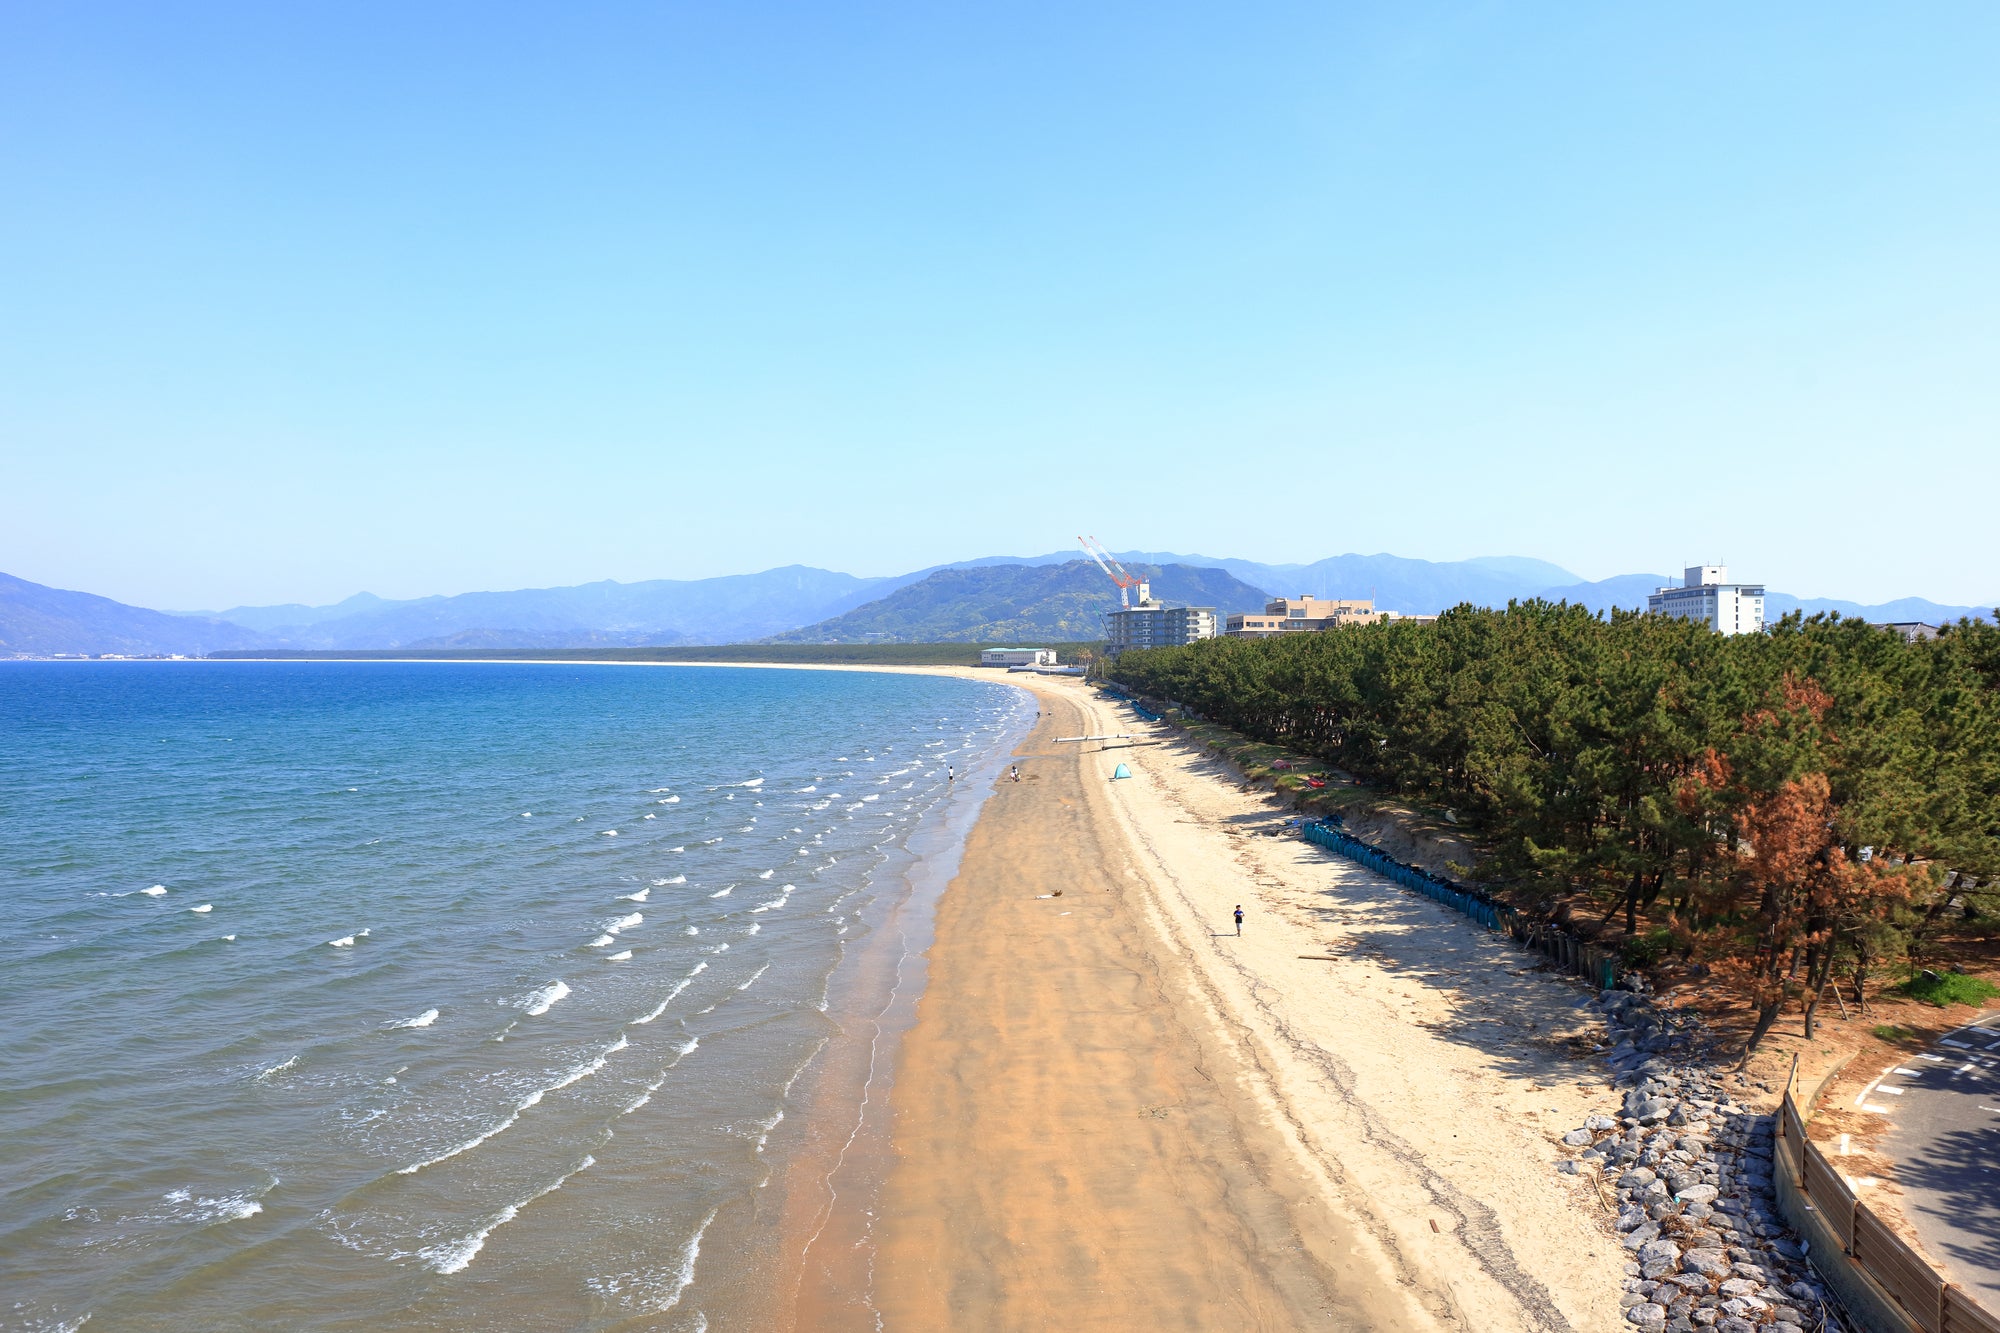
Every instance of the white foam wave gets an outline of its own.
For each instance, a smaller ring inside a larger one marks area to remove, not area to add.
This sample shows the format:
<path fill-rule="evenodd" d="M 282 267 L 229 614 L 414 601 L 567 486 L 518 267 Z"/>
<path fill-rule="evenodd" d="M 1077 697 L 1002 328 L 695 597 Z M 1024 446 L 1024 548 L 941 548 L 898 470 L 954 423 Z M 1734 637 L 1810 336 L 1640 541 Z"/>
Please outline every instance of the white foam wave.
<path fill-rule="evenodd" d="M 672 1267 L 643 1269 L 635 1273 L 588 1278 L 584 1285 L 596 1295 L 615 1300 L 626 1309 L 656 1314 L 668 1312 L 679 1303 L 694 1279 L 702 1239 L 720 1209 L 712 1210 L 696 1229 L 684 1246 L 677 1262 Z"/>
<path fill-rule="evenodd" d="M 416 1252 L 439 1274 L 457 1273 L 469 1266 L 493 1231 L 517 1217 L 521 1210 L 538 1199 L 558 1189 L 569 1179 L 595 1164 L 595 1158 L 587 1153 L 578 1165 L 552 1183 L 517 1202 L 509 1204 L 490 1217 L 478 1231 L 462 1239 L 425 1248 Z"/>
<path fill-rule="evenodd" d="M 438 1009 L 432 1008 L 417 1016 L 408 1019 L 392 1022 L 386 1025 L 389 1029 L 420 1029 L 429 1027 L 436 1021 L 440 1013 Z"/>
<path fill-rule="evenodd" d="M 635 912 L 621 918 L 605 927 L 608 932 L 616 934 L 626 929 L 638 926 L 643 923 L 644 918 L 642 913 Z"/>
<path fill-rule="evenodd" d="M 643 820 L 653 820 L 657 818 L 656 814 L 650 813 L 643 815 Z"/>
<path fill-rule="evenodd" d="M 222 941 L 231 942 L 236 941 L 237 935 L 233 933 L 221 937 Z"/>
<path fill-rule="evenodd" d="M 648 793 L 657 795 L 667 793 L 673 790 L 669 787 L 661 787 L 663 788 L 650 789 Z"/>
<path fill-rule="evenodd" d="M 767 963 L 761 966 L 745 981 L 734 987 L 739 992 L 747 990 L 769 969 L 771 964 Z"/>
<path fill-rule="evenodd" d="M 794 794 L 809 794 L 817 791 L 816 785 L 810 785 L 798 789 L 794 789 Z"/>
<path fill-rule="evenodd" d="M 633 956 L 633 950 L 628 948 L 617 953 L 611 954 L 607 956 L 606 961 L 625 961 L 630 960 Z"/>
<path fill-rule="evenodd" d="M 666 797 L 659 801 L 658 804 L 668 804 L 679 803 L 681 799 L 678 795 Z"/>
<path fill-rule="evenodd" d="M 284 1071 L 293 1067 L 298 1063 L 301 1055 L 295 1054 L 276 1065 L 262 1070 L 256 1077 L 258 1081 L 265 1081 Z"/>
<path fill-rule="evenodd" d="M 722 898 L 730 895 L 734 886 L 732 885 L 724 888 L 716 892 L 709 895 L 712 899 Z"/>
<path fill-rule="evenodd" d="M 673 987 L 654 1009 L 644 1016 L 633 1020 L 635 1025 L 649 1024 L 659 1018 L 674 999 L 684 991 L 690 983 L 692 977 L 682 979 Z"/>
<path fill-rule="evenodd" d="M 520 817 L 525 818 L 532 818 L 532 812 L 522 812 Z"/>
<path fill-rule="evenodd" d="M 650 893 L 650 888 L 646 888 L 627 895 L 619 895 L 618 899 L 641 903 L 646 902 Z"/>
<path fill-rule="evenodd" d="M 142 895 L 156 897 L 164 895 L 168 890 L 162 885 L 155 885 L 139 891 Z"/>
<path fill-rule="evenodd" d="M 787 884 L 783 888 L 779 896 L 752 909 L 752 914 L 781 909 L 787 904 L 788 900 L 795 888 L 795 885 Z"/>
<path fill-rule="evenodd" d="M 611 934 L 607 933 L 601 935 L 592 941 L 587 947 L 596 948 L 602 948 L 614 942 L 615 936 Z"/>
<path fill-rule="evenodd" d="M 601 831 L 601 836 L 618 836 L 618 830 L 614 829 L 610 829 Z"/>
<path fill-rule="evenodd" d="M 743 781 L 737 785 L 744 788 L 753 789 L 758 788 L 765 784 L 766 779 L 762 777 L 758 777 Z"/>
<path fill-rule="evenodd" d="M 667 886 L 687 883 L 687 876 L 682 874 L 657 880 L 654 883 L 660 886 Z"/>
<path fill-rule="evenodd" d="M 685 934 L 689 936 L 697 936 L 700 932 L 699 927 L 690 925 L 685 928 Z"/>
<path fill-rule="evenodd" d="M 880 798 L 880 794 L 870 794 L 862 798 L 862 803 L 877 802 Z"/>
<path fill-rule="evenodd" d="M 775 871 L 768 869 L 760 874 L 756 877 L 761 880 L 767 880 L 773 877 Z"/>
<path fill-rule="evenodd" d="M 398 1174 L 413 1174 L 478 1147 L 512 1126 L 528 1110 L 539 1104 L 547 1094 L 561 1090 L 595 1074 L 604 1068 L 610 1054 L 626 1048 L 629 1043 L 621 1032 L 619 1039 L 590 1061 L 573 1067 L 560 1079 L 528 1094 L 503 1119 L 480 1134 L 433 1157 L 399 1169 Z"/>
<path fill-rule="evenodd" d="M 677 846 L 667 849 L 672 853 L 685 853 L 685 846 Z"/>
<path fill-rule="evenodd" d="M 174 1221 L 190 1222 L 203 1226 L 245 1219 L 263 1212 L 262 1206 L 256 1197 L 246 1192 L 210 1198 L 197 1196 L 187 1189 L 177 1189 L 163 1196 L 163 1201 L 175 1206 L 171 1215 Z"/>
<path fill-rule="evenodd" d="M 560 979 L 523 997 L 517 1004 L 528 1016 L 538 1016 L 547 1012 L 549 1008 L 571 993 L 571 989 Z"/>
<path fill-rule="evenodd" d="M 356 936 L 351 935 L 328 941 L 329 946 L 337 948 L 343 948 L 352 947 L 356 941 Z"/>
<path fill-rule="evenodd" d="M 761 923 L 752 923 L 746 931 L 746 935 L 753 935 L 757 933 L 761 930 Z"/>

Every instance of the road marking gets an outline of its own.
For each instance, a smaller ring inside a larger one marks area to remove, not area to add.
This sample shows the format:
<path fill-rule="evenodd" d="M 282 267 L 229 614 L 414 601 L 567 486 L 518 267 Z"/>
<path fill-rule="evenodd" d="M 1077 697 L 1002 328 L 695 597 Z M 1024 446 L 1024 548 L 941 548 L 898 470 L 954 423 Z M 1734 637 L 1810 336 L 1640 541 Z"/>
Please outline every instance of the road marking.
<path fill-rule="evenodd" d="M 1949 1038 L 1945 1038 L 1940 1040 L 1939 1044 L 1960 1049 L 1972 1049 L 1968 1043 L 1957 1041 Z"/>
<path fill-rule="evenodd" d="M 1938 1062 L 1942 1062 L 1944 1057 L 1933 1054 L 1926 1053 L 1921 1058 L 1929 1061 Z"/>
<path fill-rule="evenodd" d="M 1899 1087 L 1885 1086 L 1878 1087 L 1877 1091 L 1882 1093 L 1892 1095 L 1902 1095 L 1905 1090 Z"/>
<path fill-rule="evenodd" d="M 1892 1071 L 1897 1074 L 1909 1077 L 1916 1077 L 1920 1076 L 1921 1071 L 1918 1071 L 1899 1067 Z"/>
<path fill-rule="evenodd" d="M 1890 1108 L 1886 1106 L 1869 1103 L 1863 1105 L 1861 1109 L 1867 1111 L 1886 1115 L 1890 1113 Z"/>
<path fill-rule="evenodd" d="M 1986 1046 L 1982 1049 L 1989 1051 L 2000 1049 L 2000 1042 L 1996 1042 Z"/>
<path fill-rule="evenodd" d="M 1839 1155 L 1844 1156 L 1850 1155 L 1850 1149 L 1849 1145 L 1850 1137 L 1849 1133 L 1842 1133 L 1839 1137 Z"/>
<path fill-rule="evenodd" d="M 1954 1072 L 1961 1074 L 1971 1072 L 1977 1072 L 1978 1066 L 1969 1061 Z"/>

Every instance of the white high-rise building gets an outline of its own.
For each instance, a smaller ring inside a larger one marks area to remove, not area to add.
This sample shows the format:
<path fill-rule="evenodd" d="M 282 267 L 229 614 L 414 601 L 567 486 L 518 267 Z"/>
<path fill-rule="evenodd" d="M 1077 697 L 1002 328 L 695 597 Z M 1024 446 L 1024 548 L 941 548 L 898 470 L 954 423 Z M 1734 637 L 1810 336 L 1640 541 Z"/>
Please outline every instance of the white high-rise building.
<path fill-rule="evenodd" d="M 1727 567 L 1719 564 L 1686 567 L 1683 586 L 1661 588 L 1648 597 L 1648 612 L 1703 621 L 1720 634 L 1761 633 L 1765 623 L 1765 590 L 1764 586 L 1729 583 Z"/>

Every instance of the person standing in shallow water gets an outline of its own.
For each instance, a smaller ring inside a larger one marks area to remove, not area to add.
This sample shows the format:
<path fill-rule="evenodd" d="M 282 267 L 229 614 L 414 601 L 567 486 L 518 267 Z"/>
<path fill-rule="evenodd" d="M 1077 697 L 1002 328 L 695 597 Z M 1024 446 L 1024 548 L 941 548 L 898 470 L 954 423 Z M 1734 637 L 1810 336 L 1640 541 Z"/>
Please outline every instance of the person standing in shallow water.
<path fill-rule="evenodd" d="M 1235 908 L 1233 912 L 1237 936 L 1240 936 L 1242 932 L 1242 926 L 1244 915 L 1242 907 L 1239 903 Z"/>

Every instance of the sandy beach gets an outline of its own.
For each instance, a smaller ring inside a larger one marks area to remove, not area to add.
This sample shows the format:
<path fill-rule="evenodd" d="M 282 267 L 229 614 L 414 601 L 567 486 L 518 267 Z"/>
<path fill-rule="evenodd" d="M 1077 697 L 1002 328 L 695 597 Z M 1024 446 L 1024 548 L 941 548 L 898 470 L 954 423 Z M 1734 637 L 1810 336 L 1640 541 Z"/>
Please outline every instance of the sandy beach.
<path fill-rule="evenodd" d="M 1044 714 L 1017 754 L 1023 781 L 995 784 L 938 908 L 927 985 L 896 1056 L 887 1117 L 847 1170 L 878 1173 L 877 1187 L 815 1200 L 813 1189 L 790 1190 L 795 1328 L 1050 1328 L 1054 1327 L 1600 1329 L 1618 1326 L 1621 1251 L 1582 1183 L 1555 1175 L 1556 1139 L 1602 1101 L 1607 1084 L 1588 1054 L 1581 992 L 1532 972 L 1532 959 L 1457 917 L 1283 831 L 1285 812 L 1209 758 L 1072 681 L 1013 676 L 1040 697 Z M 1131 731 L 1132 742 L 1058 743 L 1056 737 Z M 1239 902 L 1247 915 L 1239 938 L 1230 917 Z"/>

